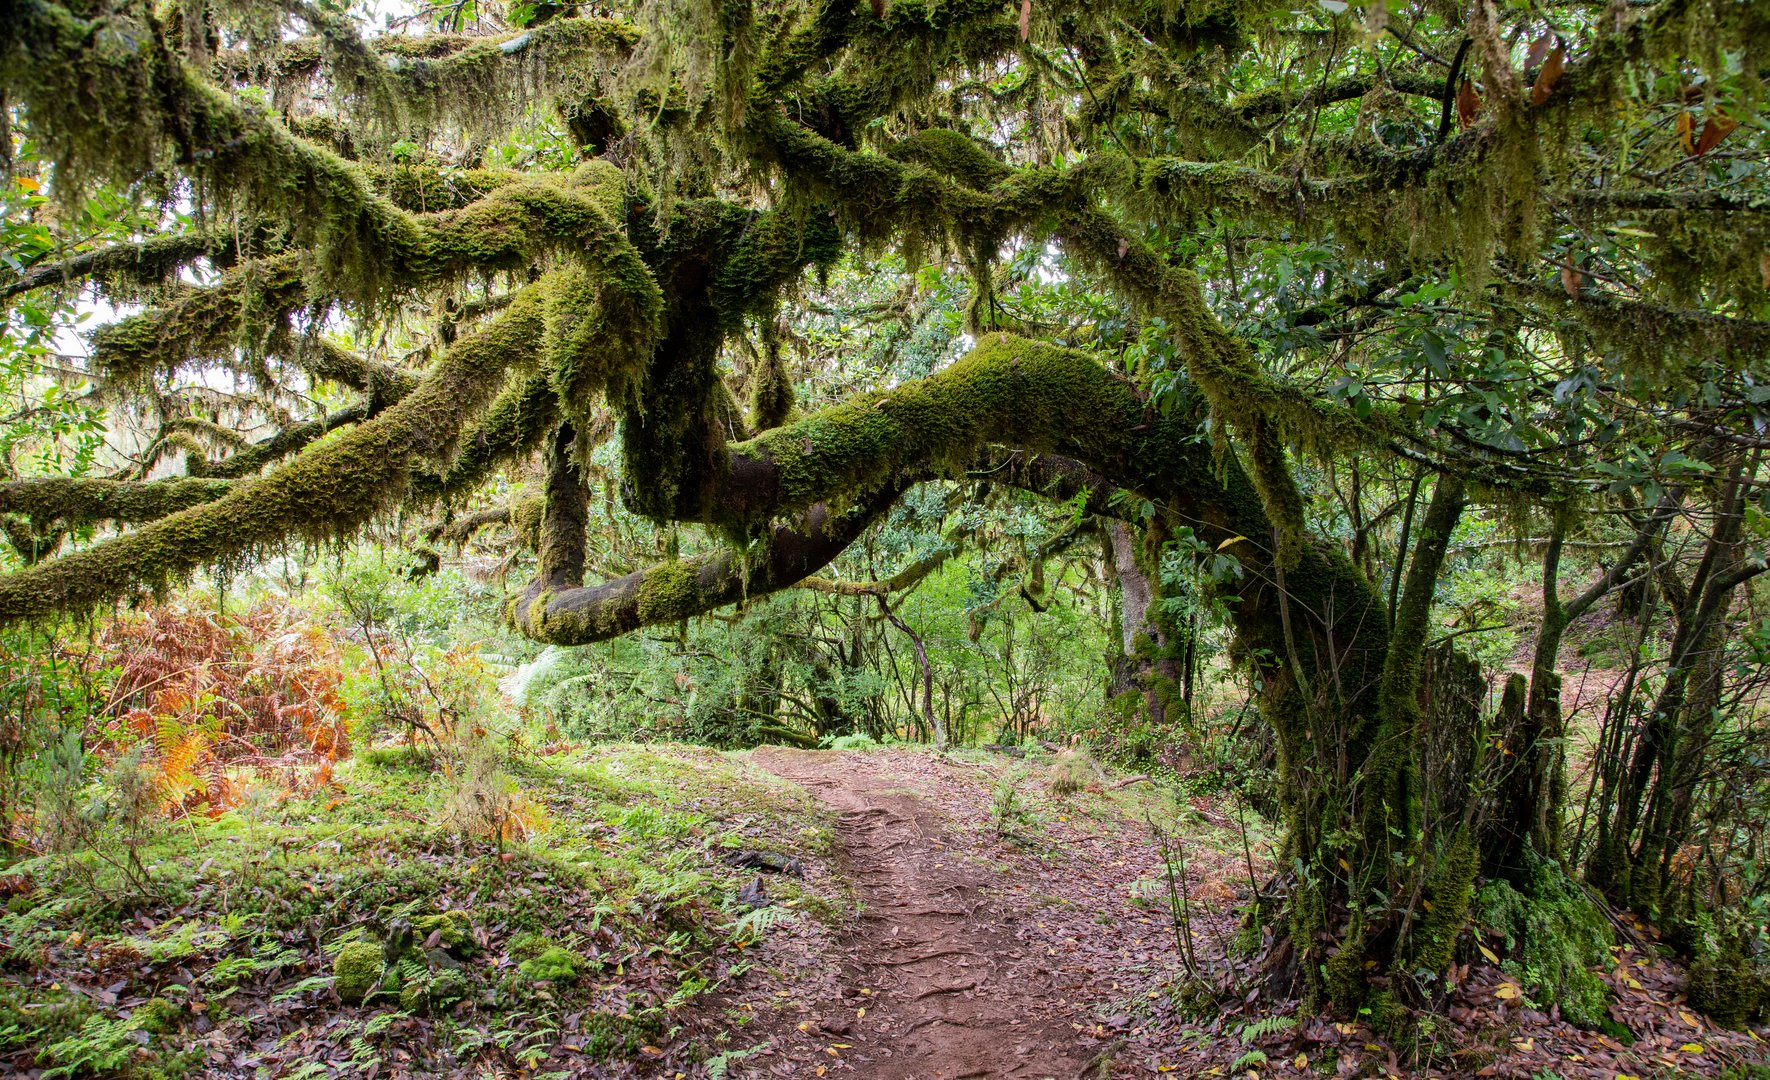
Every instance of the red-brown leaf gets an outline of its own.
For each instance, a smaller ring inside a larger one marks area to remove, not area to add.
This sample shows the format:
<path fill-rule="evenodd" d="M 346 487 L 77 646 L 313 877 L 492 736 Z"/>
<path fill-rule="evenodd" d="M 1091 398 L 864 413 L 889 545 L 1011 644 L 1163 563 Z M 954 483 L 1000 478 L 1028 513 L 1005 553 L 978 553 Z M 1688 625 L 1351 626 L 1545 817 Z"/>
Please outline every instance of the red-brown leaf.
<path fill-rule="evenodd" d="M 1738 127 L 1738 122 L 1717 111 L 1704 125 L 1700 135 L 1696 141 L 1694 152 L 1697 156 L 1705 155 L 1711 151 L 1729 134 Z"/>
<path fill-rule="evenodd" d="M 1459 120 L 1463 128 L 1473 124 L 1480 113 L 1482 102 L 1471 81 L 1464 80 L 1459 89 L 1456 101 Z"/>
<path fill-rule="evenodd" d="M 1563 287 L 1568 296 L 1575 299 L 1579 298 L 1583 285 L 1583 274 L 1575 267 L 1570 254 L 1565 256 L 1560 269 L 1560 276 Z"/>
<path fill-rule="evenodd" d="M 1548 100 L 1556 83 L 1565 69 L 1566 59 L 1565 46 L 1558 42 L 1543 64 L 1532 89 L 1531 98 L 1533 106 L 1540 106 Z"/>

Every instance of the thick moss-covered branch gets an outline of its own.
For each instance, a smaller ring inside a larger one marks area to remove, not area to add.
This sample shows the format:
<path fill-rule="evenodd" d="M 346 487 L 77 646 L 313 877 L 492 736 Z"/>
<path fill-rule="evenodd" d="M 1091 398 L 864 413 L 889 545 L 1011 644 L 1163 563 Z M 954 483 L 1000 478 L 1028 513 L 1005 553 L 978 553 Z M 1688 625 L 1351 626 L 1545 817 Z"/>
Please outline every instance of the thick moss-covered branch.
<path fill-rule="evenodd" d="M 460 339 L 408 397 L 376 418 L 260 478 L 234 484 L 221 499 L 170 515 L 121 536 L 0 579 L 0 624 L 79 610 L 127 596 L 144 587 L 161 587 L 201 567 L 247 557 L 256 549 L 294 538 L 322 539 L 348 535 L 399 502 L 409 489 L 411 475 L 426 461 L 448 461 L 461 430 L 486 404 L 509 369 L 537 363 L 546 289 L 536 285 L 485 328 Z"/>
<path fill-rule="evenodd" d="M 235 101 L 209 83 L 166 45 L 157 26 L 122 13 L 85 20 L 46 0 L 16 0 L 0 37 L 0 74 L 30 116 L 31 129 L 57 170 L 58 191 L 70 198 L 99 180 L 126 186 L 151 173 L 174 166 L 201 180 L 200 191 L 213 200 L 236 199 L 254 215 L 282 221 L 294 246 L 308 250 L 307 277 L 317 292 L 371 305 L 412 286 L 411 277 L 519 267 L 549 241 L 572 246 L 583 239 L 572 227 L 586 225 L 584 215 L 553 181 L 529 181 L 524 196 L 492 208 L 456 210 L 458 229 L 437 221 L 430 230 L 378 192 L 358 166 L 292 135 L 278 120 Z M 569 218 L 558 231 L 544 228 L 549 216 L 562 213 Z"/>
<path fill-rule="evenodd" d="M 874 596 L 883 598 L 915 587 L 964 549 L 962 538 L 950 536 L 933 553 L 909 565 L 887 578 L 871 581 L 852 581 L 813 576 L 798 582 L 799 587 L 831 595 L 848 596 Z"/>
<path fill-rule="evenodd" d="M 448 168 L 364 163 L 359 166 L 374 190 L 387 198 L 400 209 L 414 213 L 429 213 L 466 207 L 495 191 L 525 179 L 521 171 L 477 168 Z"/>
<path fill-rule="evenodd" d="M 432 543 L 443 542 L 458 547 L 464 545 L 483 528 L 494 525 L 516 525 L 524 512 L 524 505 L 519 503 L 465 514 L 445 522 L 440 521 L 427 526 L 424 532 L 426 540 Z"/>
<path fill-rule="evenodd" d="M 729 448 L 728 474 L 710 508 L 709 521 L 741 529 L 833 499 L 863 497 L 909 469 L 942 469 L 960 475 L 988 443 L 1077 458 L 1110 477 L 1141 476 L 1157 471 L 1156 458 L 1174 468 L 1190 459 L 1180 445 L 1192 437 L 1177 424 L 1151 423 L 1131 386 L 1106 373 L 1088 355 L 990 333 L 966 356 L 934 376 L 887 391 L 866 394 Z"/>
<path fill-rule="evenodd" d="M 1733 364 L 1756 363 L 1770 352 L 1770 322 L 1626 298 L 1600 289 L 1580 289 L 1577 297 L 1569 296 L 1563 284 L 1552 285 L 1509 273 L 1505 283 L 1551 313 L 1561 313 L 1572 318 L 1599 343 L 1631 360 L 1649 360 L 1651 368 L 1674 369 L 1697 366 L 1707 359 L 1718 358 Z"/>
<path fill-rule="evenodd" d="M 559 400 L 545 371 L 515 378 L 499 393 L 478 423 L 466 431 L 459 455 L 442 475 L 423 474 L 414 479 L 413 497 L 419 502 L 429 502 L 466 495 L 502 466 L 531 457 L 541 446 L 549 430 L 559 421 Z"/>
<path fill-rule="evenodd" d="M 582 313 L 571 320 L 555 319 L 555 334 L 591 339 L 608 330 L 608 341 L 564 340 L 554 352 L 563 363 L 561 393 L 577 394 L 571 381 L 584 376 L 582 360 L 571 357 L 588 346 L 608 350 L 602 365 L 635 367 L 647 352 L 626 330 L 636 326 L 644 338 L 661 302 L 644 264 L 615 221 L 624 220 L 620 173 L 606 164 L 592 164 L 560 179 L 531 179 L 501 187 L 468 207 L 409 218 L 417 239 L 397 264 L 402 289 L 415 289 L 451 281 L 470 273 L 525 270 L 548 253 L 567 252 L 585 265 L 584 276 L 562 291 L 555 309 Z M 249 371 L 265 383 L 274 381 L 249 363 L 254 356 L 271 351 L 320 378 L 365 391 L 378 400 L 394 401 L 411 386 L 410 376 L 353 355 L 315 335 L 298 334 L 287 326 L 290 313 L 330 301 L 333 291 L 315 286 L 297 254 L 289 254 L 252 262 L 226 274 L 216 286 L 192 290 L 169 305 L 104 326 L 94 336 L 94 362 L 107 379 L 132 383 L 206 362 L 231 362 L 237 351 L 246 353 Z M 599 309 L 599 288 L 616 277 L 620 284 L 604 298 L 611 306 Z"/>
<path fill-rule="evenodd" d="M 309 295 L 296 256 L 277 256 L 230 271 L 214 286 L 190 289 L 163 306 L 107 324 L 93 333 L 91 363 L 104 382 L 130 389 L 148 386 L 156 379 L 219 364 L 268 389 L 277 386 L 278 378 L 264 363 L 272 356 L 317 380 L 361 391 L 378 404 L 396 402 L 416 384 L 413 376 L 389 364 L 355 354 L 317 334 L 298 332 L 288 325 L 288 316 L 308 303 Z"/>

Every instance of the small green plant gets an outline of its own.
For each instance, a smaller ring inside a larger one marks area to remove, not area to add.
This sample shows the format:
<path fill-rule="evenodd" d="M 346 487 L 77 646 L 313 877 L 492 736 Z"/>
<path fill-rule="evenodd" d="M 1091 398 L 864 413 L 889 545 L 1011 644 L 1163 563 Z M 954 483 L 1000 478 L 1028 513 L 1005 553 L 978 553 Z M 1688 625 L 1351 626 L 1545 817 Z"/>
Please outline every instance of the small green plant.
<path fill-rule="evenodd" d="M 827 740 L 828 749 L 842 751 L 846 750 L 867 751 L 877 749 L 882 745 L 866 733 L 853 733 L 845 735 L 837 736 Z"/>
<path fill-rule="evenodd" d="M 760 941 L 771 927 L 786 920 L 790 916 L 790 912 L 782 908 L 767 906 L 747 912 L 735 921 L 732 930 L 732 942 L 748 946 Z"/>
<path fill-rule="evenodd" d="M 995 785 L 991 809 L 991 820 L 996 838 L 1004 838 L 1018 828 L 1032 823 L 1032 815 L 1025 803 L 1022 787 L 1027 777 L 1024 771 L 1017 769 L 1005 774 Z"/>
<path fill-rule="evenodd" d="M 43 1060 L 55 1063 L 41 1075 L 46 1079 L 69 1078 L 120 1071 L 130 1063 L 140 1045 L 136 1038 L 137 1027 L 132 1021 L 108 1019 L 100 1016 L 89 1016 L 77 1032 L 50 1045 L 43 1053 Z"/>

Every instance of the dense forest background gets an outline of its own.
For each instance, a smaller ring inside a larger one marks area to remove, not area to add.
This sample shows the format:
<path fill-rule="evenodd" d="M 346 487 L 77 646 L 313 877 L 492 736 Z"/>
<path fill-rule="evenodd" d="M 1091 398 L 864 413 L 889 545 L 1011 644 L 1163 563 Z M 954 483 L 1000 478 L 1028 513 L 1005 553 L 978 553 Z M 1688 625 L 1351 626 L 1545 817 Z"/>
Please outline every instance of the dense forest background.
<path fill-rule="evenodd" d="M 794 911 L 737 892 L 758 865 L 838 858 L 848 837 L 759 745 L 830 751 L 946 777 L 992 850 L 1034 852 L 1081 817 L 1129 823 L 1124 857 L 1155 860 L 1114 899 L 1172 923 L 1118 1037 L 1208 1068 L 1280 1067 L 1522 1075 L 1762 1074 L 1749 1031 L 1769 1010 L 1770 570 L 1770 193 L 1763 107 L 1770 10 L 1749 0 L 987 3 L 953 0 L 378 4 L 243 0 L 0 0 L 0 1055 L 42 1075 L 311 1075 L 331 1071 L 558 1071 L 565 1042 L 614 1076 L 738 1070 L 745 953 L 848 927 L 862 903 L 795 862 Z M 389 1057 L 391 1025 L 424 1025 L 417 1058 Z M 1180 1040 L 1245 1015 L 1235 1045 Z M 324 1041 L 266 1066 L 267 1045 Z"/>

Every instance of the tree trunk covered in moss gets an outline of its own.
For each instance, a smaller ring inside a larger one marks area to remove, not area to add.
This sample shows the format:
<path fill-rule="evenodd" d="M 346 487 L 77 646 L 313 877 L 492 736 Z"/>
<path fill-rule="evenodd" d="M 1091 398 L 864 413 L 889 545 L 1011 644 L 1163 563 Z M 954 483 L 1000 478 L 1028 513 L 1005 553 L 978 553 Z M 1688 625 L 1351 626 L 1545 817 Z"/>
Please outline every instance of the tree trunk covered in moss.
<path fill-rule="evenodd" d="M 1143 718 L 1156 731 L 1165 731 L 1170 724 L 1188 722 L 1183 706 L 1183 661 L 1189 638 L 1162 609 L 1163 592 L 1159 571 L 1160 546 L 1164 535 L 1159 525 L 1139 530 L 1124 522 L 1112 522 L 1108 527 L 1109 547 L 1121 597 L 1119 651 L 1112 661 L 1113 695 L 1134 695 L 1140 701 Z"/>

